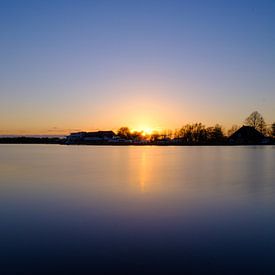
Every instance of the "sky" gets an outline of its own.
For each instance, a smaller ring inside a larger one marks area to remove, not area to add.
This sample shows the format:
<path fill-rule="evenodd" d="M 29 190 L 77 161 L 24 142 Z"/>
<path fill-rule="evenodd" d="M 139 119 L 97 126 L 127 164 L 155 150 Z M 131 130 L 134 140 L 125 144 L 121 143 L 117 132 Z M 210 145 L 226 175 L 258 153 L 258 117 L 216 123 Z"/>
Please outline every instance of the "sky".
<path fill-rule="evenodd" d="M 275 0 L 192 0 L 187 1 L 167 0 L 77 0 L 36 0 L 32 1 L 0 0 L 0 134 L 65 134 L 76 131 L 115 130 L 122 126 L 127 126 L 135 130 L 149 129 L 157 130 L 178 128 L 187 123 L 201 122 L 209 126 L 218 123 L 229 129 L 233 124 L 241 125 L 246 117 L 255 110 L 259 111 L 268 123 L 275 121 Z"/>

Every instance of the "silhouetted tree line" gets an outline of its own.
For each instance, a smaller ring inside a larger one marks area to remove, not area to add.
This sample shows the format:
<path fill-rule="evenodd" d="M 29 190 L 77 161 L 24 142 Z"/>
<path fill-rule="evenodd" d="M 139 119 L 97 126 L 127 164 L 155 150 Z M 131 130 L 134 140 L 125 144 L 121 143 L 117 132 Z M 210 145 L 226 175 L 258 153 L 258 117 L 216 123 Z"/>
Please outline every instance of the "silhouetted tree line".
<path fill-rule="evenodd" d="M 149 135 L 145 135 L 142 131 L 140 132 L 131 132 L 128 127 L 121 127 L 116 134 L 122 138 L 134 141 L 138 141 L 145 140 L 149 141 L 150 143 L 157 144 L 162 142 L 163 144 L 172 142 L 176 144 L 186 144 L 190 145 L 201 144 L 222 144 L 226 142 L 226 137 L 221 126 L 217 124 L 213 127 L 207 127 L 201 123 L 196 123 L 192 124 L 186 124 L 181 128 L 174 131 L 170 130 L 164 130 L 160 132 L 156 131 Z"/>
<path fill-rule="evenodd" d="M 187 124 L 176 130 L 169 130 L 155 131 L 149 135 L 141 131 L 132 131 L 127 127 L 120 127 L 115 137 L 120 139 L 118 144 L 156 144 L 163 145 L 167 144 L 198 145 L 222 145 L 228 143 L 228 137 L 237 131 L 240 127 L 234 124 L 228 131 L 226 135 L 222 126 L 218 124 L 211 127 L 207 127 L 201 123 L 195 123 L 191 124 Z M 266 124 L 264 118 L 259 112 L 255 111 L 246 118 L 244 122 L 245 125 L 253 127 L 271 140 L 270 143 L 274 143 L 275 137 L 275 122 L 269 125 Z M 0 143 L 27 144 L 65 144 L 65 139 L 60 138 L 40 137 L 0 137 Z M 107 140 L 97 141 L 96 144 L 109 144 Z"/>
<path fill-rule="evenodd" d="M 221 126 L 217 124 L 213 127 L 207 127 L 204 125 L 200 123 L 197 123 L 193 124 L 187 124 L 177 131 L 175 131 L 175 138 L 185 144 L 221 144 L 225 142 L 226 138 L 223 131 Z"/>
<path fill-rule="evenodd" d="M 227 139 L 241 127 L 237 125 L 233 125 L 228 131 L 226 136 L 224 129 L 221 125 L 217 124 L 211 127 L 207 127 L 201 123 L 195 123 L 191 124 L 187 124 L 183 126 L 179 129 L 173 130 L 175 131 L 170 130 L 156 131 L 149 135 L 142 132 L 131 132 L 128 127 L 122 127 L 118 130 L 117 135 L 122 138 L 128 140 L 134 141 L 138 141 L 145 140 L 153 144 L 170 143 L 178 144 L 195 145 L 201 145 L 212 144 L 214 145 L 227 144 Z M 244 125 L 253 127 L 267 137 L 275 138 L 275 122 L 269 127 L 265 122 L 264 118 L 259 112 L 255 111 L 248 116 L 244 121 Z"/>

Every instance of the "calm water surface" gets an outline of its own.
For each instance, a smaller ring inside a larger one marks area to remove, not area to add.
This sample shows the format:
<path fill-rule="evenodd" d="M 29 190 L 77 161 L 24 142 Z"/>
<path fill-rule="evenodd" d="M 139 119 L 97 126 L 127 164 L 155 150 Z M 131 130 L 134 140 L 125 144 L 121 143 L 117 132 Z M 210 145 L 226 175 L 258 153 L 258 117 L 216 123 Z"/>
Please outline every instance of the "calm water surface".
<path fill-rule="evenodd" d="M 0 145 L 0 274 L 198 274 L 275 274 L 275 146 L 223 147 L 123 147 L 39 145 Z"/>

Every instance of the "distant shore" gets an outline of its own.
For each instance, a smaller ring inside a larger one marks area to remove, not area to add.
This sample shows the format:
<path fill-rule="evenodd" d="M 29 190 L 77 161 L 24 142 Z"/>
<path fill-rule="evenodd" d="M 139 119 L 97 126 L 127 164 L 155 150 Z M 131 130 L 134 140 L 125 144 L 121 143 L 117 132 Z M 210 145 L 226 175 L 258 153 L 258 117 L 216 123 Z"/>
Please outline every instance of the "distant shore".
<path fill-rule="evenodd" d="M 147 142 L 142 144 L 140 143 L 131 142 L 111 143 L 107 141 L 85 142 L 81 142 L 73 144 L 67 144 L 65 138 L 39 137 L 2 137 L 0 140 L 0 144 L 46 144 L 69 145 L 73 145 L 100 146 L 100 145 L 105 146 L 225 146 L 248 145 L 275 145 L 275 141 L 270 139 L 270 142 L 264 144 L 254 143 L 231 144 L 229 140 L 226 140 L 222 142 L 217 143 L 211 142 L 213 143 L 201 143 L 191 144 L 169 141 L 171 142 L 159 141 L 155 141 Z"/>
<path fill-rule="evenodd" d="M 50 137 L 27 137 L 24 136 L 20 137 L 0 137 L 0 144 L 64 144 L 65 139 L 64 138 Z"/>

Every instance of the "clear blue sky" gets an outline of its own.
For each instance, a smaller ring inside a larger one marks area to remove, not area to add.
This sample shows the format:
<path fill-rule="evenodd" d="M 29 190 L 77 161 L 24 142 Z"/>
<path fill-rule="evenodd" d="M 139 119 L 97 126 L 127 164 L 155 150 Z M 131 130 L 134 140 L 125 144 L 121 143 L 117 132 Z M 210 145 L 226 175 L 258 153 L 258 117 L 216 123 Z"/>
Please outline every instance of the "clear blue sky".
<path fill-rule="evenodd" d="M 257 110 L 263 115 L 268 123 L 275 121 L 275 1 L 261 0 L 216 0 L 187 1 L 165 0 L 133 0 L 121 1 L 117 0 L 79 1 L 41 0 L 27 1 L 1 0 L 0 5 L 0 134 L 23 133 L 66 133 L 74 130 L 115 129 L 120 126 L 127 125 L 131 128 L 176 128 L 186 123 L 200 121 L 208 125 L 220 123 L 229 128 L 233 124 L 240 124 L 252 111 Z"/>

